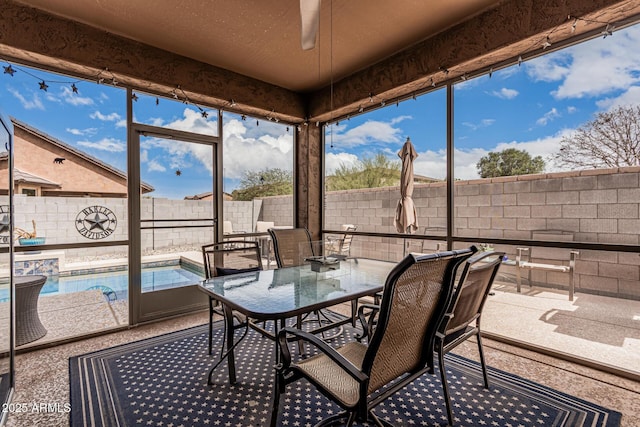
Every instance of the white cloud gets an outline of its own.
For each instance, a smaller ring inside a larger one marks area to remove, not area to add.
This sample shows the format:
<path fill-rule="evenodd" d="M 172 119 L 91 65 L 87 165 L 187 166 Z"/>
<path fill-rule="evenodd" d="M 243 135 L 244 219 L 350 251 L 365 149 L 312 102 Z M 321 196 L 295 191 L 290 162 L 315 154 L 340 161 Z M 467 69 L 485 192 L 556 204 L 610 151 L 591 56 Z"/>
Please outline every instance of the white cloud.
<path fill-rule="evenodd" d="M 95 111 L 94 113 L 90 114 L 90 118 L 105 121 L 117 122 L 117 121 L 121 120 L 121 116 L 117 113 L 103 114 L 99 111 Z"/>
<path fill-rule="evenodd" d="M 127 123 L 126 119 L 122 119 L 118 121 L 117 121 L 115 125 L 116 128 L 126 128 Z"/>
<path fill-rule="evenodd" d="M 412 116 L 408 115 L 402 115 L 404 116 L 399 116 L 391 119 L 390 124 L 393 125 L 401 122 L 405 120 L 409 120 L 413 118 Z"/>
<path fill-rule="evenodd" d="M 164 123 L 164 120 L 161 118 L 150 118 L 148 123 L 153 126 L 161 127 Z"/>
<path fill-rule="evenodd" d="M 286 127 L 278 125 L 279 134 L 264 134 L 257 138 L 249 136 L 258 130 L 267 131 L 266 127 L 261 125 L 258 129 L 251 129 L 252 123 L 232 119 L 225 122 L 223 131 L 224 139 L 223 143 L 225 171 L 225 178 L 238 179 L 242 177 L 246 171 L 256 171 L 268 168 L 277 168 L 291 171 L 293 166 L 293 134 L 285 132 Z"/>
<path fill-rule="evenodd" d="M 614 98 L 605 98 L 596 102 L 596 105 L 600 108 L 604 110 L 611 110 L 621 106 L 640 105 L 640 86 L 632 86 L 620 95 Z"/>
<path fill-rule="evenodd" d="M 577 110 L 577 108 L 573 106 L 568 106 L 567 108 L 567 112 L 568 114 L 572 114 L 576 112 Z"/>
<path fill-rule="evenodd" d="M 79 136 L 86 136 L 95 135 L 98 129 L 94 128 L 79 129 L 73 128 L 66 128 L 66 131 L 74 135 Z"/>
<path fill-rule="evenodd" d="M 146 150 L 141 150 L 140 158 L 140 162 L 143 163 L 147 162 L 149 160 L 148 157 L 148 151 Z"/>
<path fill-rule="evenodd" d="M 570 55 L 567 49 L 562 51 L 548 54 L 534 59 L 526 63 L 525 68 L 528 75 L 535 81 L 553 82 L 561 80 L 569 74 L 570 70 L 567 65 L 567 62 L 570 62 Z"/>
<path fill-rule="evenodd" d="M 223 130 L 224 174 L 226 178 L 237 180 L 243 177 L 246 171 L 254 171 L 270 168 L 278 168 L 291 171 L 293 167 L 293 127 L 287 132 L 287 126 L 269 122 L 261 122 L 259 126 L 255 126 L 255 121 L 241 121 L 236 118 L 225 121 Z M 213 165 L 212 145 L 186 143 L 181 141 L 152 138 L 141 139 L 141 145 L 147 159 L 153 157 L 148 166 L 149 170 L 164 171 L 160 168 L 171 169 L 186 169 L 194 166 L 194 162 L 203 165 L 212 175 Z M 198 111 L 185 108 L 182 117 L 170 123 L 165 123 L 164 127 L 196 133 L 212 135 L 217 134 L 217 114 L 205 119 Z"/>
<path fill-rule="evenodd" d="M 387 144 L 391 143 L 396 144 L 403 142 L 401 129 L 393 126 L 396 123 L 405 119 L 409 118 L 409 116 L 403 116 L 392 119 L 388 122 L 369 120 L 360 125 L 345 131 L 346 126 L 342 125 L 333 125 L 333 141 L 334 145 L 339 145 L 346 148 L 351 148 L 363 145 L 370 145 L 376 143 L 380 143 Z"/>
<path fill-rule="evenodd" d="M 514 89 L 502 88 L 498 91 L 492 91 L 491 94 L 492 95 L 499 98 L 504 99 L 509 99 L 507 100 L 513 99 L 519 95 L 519 92 Z"/>
<path fill-rule="evenodd" d="M 330 152 L 325 155 L 325 171 L 326 175 L 331 175 L 342 165 L 349 167 L 351 167 L 361 163 L 356 155 L 354 154 L 343 152 L 336 153 Z"/>
<path fill-rule="evenodd" d="M 13 88 L 9 88 L 8 91 L 21 103 L 23 108 L 27 110 L 31 110 L 36 109 L 45 111 L 45 109 L 43 104 L 39 97 L 38 93 L 32 93 L 32 97 L 31 101 L 26 98 L 19 92 Z"/>
<path fill-rule="evenodd" d="M 200 112 L 187 108 L 183 112 L 183 118 L 174 121 L 163 126 L 173 129 L 187 131 L 195 133 L 210 135 L 217 135 L 217 121 L 202 117 Z"/>
<path fill-rule="evenodd" d="M 104 138 L 98 141 L 79 141 L 78 145 L 98 150 L 113 152 L 124 152 L 126 149 L 126 144 L 119 140 L 112 138 Z"/>
<path fill-rule="evenodd" d="M 559 149 L 560 142 L 564 136 L 568 136 L 573 130 L 565 129 L 552 136 L 529 141 L 520 141 L 502 142 L 488 149 L 481 148 L 463 149 L 456 149 L 454 172 L 456 179 L 478 179 L 479 175 L 476 166 L 479 160 L 490 152 L 498 152 L 508 148 L 514 148 L 527 151 L 532 157 L 541 156 L 546 162 L 546 172 L 561 171 L 553 162 L 552 157 Z M 414 162 L 414 173 L 421 175 L 444 180 L 446 176 L 446 151 L 444 150 L 419 152 L 419 156 Z"/>
<path fill-rule="evenodd" d="M 561 117 L 561 115 L 555 107 L 554 107 L 540 118 L 535 123 L 541 126 L 546 126 L 549 122 L 555 120 L 553 119 Z"/>
<path fill-rule="evenodd" d="M 157 161 L 155 160 L 149 160 L 147 164 L 147 168 L 149 172 L 164 172 L 168 169 L 165 167 Z"/>
<path fill-rule="evenodd" d="M 47 101 L 56 103 L 61 104 L 62 102 L 62 100 L 57 97 L 53 94 L 48 92 L 45 93 L 45 98 Z"/>
<path fill-rule="evenodd" d="M 495 123 L 496 119 L 482 119 L 479 123 L 463 122 L 462 125 L 470 129 L 475 131 L 476 130 L 490 126 Z"/>
<path fill-rule="evenodd" d="M 62 88 L 61 95 L 62 99 L 67 103 L 76 106 L 81 106 L 94 105 L 94 100 L 88 97 L 83 97 L 78 94 L 73 92 L 69 87 L 63 86 Z"/>
<path fill-rule="evenodd" d="M 559 87 L 551 94 L 558 99 L 567 99 L 600 96 L 620 90 L 624 90 L 640 80 L 640 76 L 637 71 L 640 67 L 640 50 L 636 48 L 640 43 L 640 26 L 634 26 L 614 33 L 614 37 L 596 39 L 550 54 L 539 57 L 527 63 L 527 72 L 534 79 L 548 82 L 561 81 Z"/>

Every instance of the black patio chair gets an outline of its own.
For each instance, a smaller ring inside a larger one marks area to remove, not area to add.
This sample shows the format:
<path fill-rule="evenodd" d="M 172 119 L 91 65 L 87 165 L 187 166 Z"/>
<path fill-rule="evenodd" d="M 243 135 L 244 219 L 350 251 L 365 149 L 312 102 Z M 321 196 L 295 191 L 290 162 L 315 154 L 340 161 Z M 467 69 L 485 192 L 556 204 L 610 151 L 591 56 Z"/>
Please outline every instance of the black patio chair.
<path fill-rule="evenodd" d="M 391 425 L 377 418 L 372 411 L 374 407 L 405 386 L 427 372 L 434 372 L 433 344 L 436 331 L 443 318 L 451 298 L 457 267 L 477 250 L 473 248 L 419 256 L 411 254 L 404 258 L 391 272 L 387 278 L 375 328 L 367 343 L 355 341 L 336 349 L 314 335 L 292 328 L 283 328 L 278 335 L 278 343 L 281 353 L 281 363 L 277 364 L 271 426 L 276 427 L 280 397 L 284 393 L 287 385 L 302 378 L 307 379 L 322 393 L 346 411 L 321 421 L 317 426 L 326 426 L 345 419 L 348 427 L 356 420 L 370 420 L 378 426 Z M 319 354 L 293 363 L 287 340 L 291 336 L 304 340 L 319 349 Z"/>
<path fill-rule="evenodd" d="M 435 343 L 435 350 L 438 356 L 439 365 L 449 424 L 453 426 L 454 421 L 447 382 L 444 355 L 463 342 L 471 337 L 476 337 L 483 375 L 484 387 L 488 389 L 489 385 L 481 338 L 480 322 L 483 308 L 491 287 L 503 260 L 505 254 L 501 252 L 483 252 L 467 260 L 446 313 L 436 334 Z"/>
<path fill-rule="evenodd" d="M 284 229 L 270 228 L 268 231 L 271 237 L 273 243 L 274 253 L 278 268 L 293 267 L 303 265 L 307 263 L 306 259 L 316 255 L 314 249 L 313 243 L 309 231 L 305 228 L 290 228 Z M 333 323 L 330 317 L 320 310 L 316 310 L 316 320 L 308 320 L 322 324 L 328 324 Z M 329 340 L 338 336 L 344 331 L 340 326 L 336 333 L 329 335 L 322 334 L 324 339 Z M 303 320 L 309 315 L 303 316 L 298 315 L 296 321 L 296 326 L 301 329 Z M 352 319 L 355 319 L 355 315 L 357 311 L 357 301 L 352 301 Z M 303 353 L 303 346 L 302 341 L 299 341 L 299 352 Z"/>
<path fill-rule="evenodd" d="M 207 279 L 215 277 L 262 270 L 262 264 L 259 246 L 257 242 L 253 241 L 235 240 L 228 240 L 223 242 L 204 245 L 202 249 L 204 264 L 205 276 Z M 212 349 L 213 327 L 212 323 L 214 314 L 223 315 L 222 311 L 216 301 L 209 295 L 209 335 L 208 348 L 209 354 L 212 354 Z M 240 313 L 233 312 L 234 316 L 238 322 L 233 325 L 228 325 L 235 329 L 248 327 L 248 319 Z"/>

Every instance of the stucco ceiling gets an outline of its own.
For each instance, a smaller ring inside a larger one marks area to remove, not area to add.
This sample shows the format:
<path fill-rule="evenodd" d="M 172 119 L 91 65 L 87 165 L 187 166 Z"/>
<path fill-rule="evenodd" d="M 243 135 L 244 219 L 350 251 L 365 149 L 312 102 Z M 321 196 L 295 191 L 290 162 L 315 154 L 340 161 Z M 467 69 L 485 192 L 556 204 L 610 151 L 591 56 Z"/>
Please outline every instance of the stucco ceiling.
<path fill-rule="evenodd" d="M 300 42 L 300 27 L 299 0 L 244 0 L 222 1 L 199 0 L 30 0 L 21 3 L 146 44 L 297 92 L 309 92 L 325 86 L 332 80 L 337 80 L 350 75 L 498 4 L 500 0 L 323 0 L 321 4 L 320 27 L 315 49 L 303 51 Z"/>

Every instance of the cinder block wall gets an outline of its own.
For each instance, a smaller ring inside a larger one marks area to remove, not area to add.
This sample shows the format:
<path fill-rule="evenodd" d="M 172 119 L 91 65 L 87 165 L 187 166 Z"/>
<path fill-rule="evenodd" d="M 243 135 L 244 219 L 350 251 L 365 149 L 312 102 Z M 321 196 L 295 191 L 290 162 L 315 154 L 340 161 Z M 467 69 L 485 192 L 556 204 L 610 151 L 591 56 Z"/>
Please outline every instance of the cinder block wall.
<path fill-rule="evenodd" d="M 455 233 L 460 236 L 494 238 L 564 240 L 584 242 L 613 243 L 639 245 L 640 167 L 621 168 L 531 175 L 462 181 L 455 182 Z M 383 232 L 395 232 L 393 220 L 400 191 L 398 187 L 379 189 L 353 190 L 326 193 L 325 228 L 338 230 L 343 223 L 355 223 L 360 231 Z M 614 253 L 599 251 L 581 251 L 576 267 L 578 289 L 604 294 L 640 298 L 640 254 Z M 421 232 L 430 227 L 429 234 L 444 234 L 446 229 L 446 188 L 444 183 L 416 184 L 413 196 Z M 354 249 L 358 248 L 363 256 L 396 260 L 403 252 L 403 240 L 359 237 L 354 240 Z M 568 250 L 561 250 L 566 256 L 558 256 L 558 250 L 537 249 L 535 253 L 535 262 L 568 263 Z M 568 275 L 541 271 L 532 271 L 532 281 L 567 284 Z M 505 250 L 511 259 L 515 258 L 515 247 L 495 248 Z M 408 250 L 419 250 L 420 244 L 412 244 Z"/>
<path fill-rule="evenodd" d="M 638 245 L 640 225 L 640 167 L 529 175 L 455 182 L 455 231 L 458 236 L 518 239 L 541 239 Z M 104 206 L 112 210 L 118 219 L 116 231 L 104 241 L 127 240 L 127 199 L 90 198 L 28 197 L 19 195 L 15 199 L 15 226 L 31 231 L 31 219 L 36 219 L 38 235 L 46 237 L 49 244 L 90 242 L 76 231 L 75 222 L 78 212 L 89 206 Z M 342 224 L 353 223 L 362 231 L 395 233 L 393 220 L 399 195 L 399 187 L 328 192 L 325 201 L 325 228 L 338 230 Z M 577 289 L 610 295 L 640 298 L 640 254 L 582 250 L 576 266 Z M 293 225 L 293 201 L 291 196 L 276 196 L 250 202 L 224 202 L 224 219 L 232 221 L 235 231 L 253 231 L 257 220 L 272 221 L 277 225 Z M 413 196 L 421 234 L 428 228 L 428 234 L 444 235 L 446 228 L 446 188 L 444 183 L 416 184 Z M 181 201 L 162 199 L 142 199 L 142 219 L 165 219 L 212 218 L 211 201 Z M 143 230 L 143 247 L 158 249 L 177 246 L 198 246 L 213 240 L 212 228 L 179 228 L 171 230 Z M 415 242 L 408 245 L 406 240 L 358 236 L 353 243 L 352 253 L 364 257 L 399 260 L 405 252 L 422 250 L 422 244 Z M 569 260 L 568 250 L 537 248 L 533 260 L 537 262 L 565 263 Z M 531 276 L 532 281 L 567 284 L 568 275 L 534 270 Z M 96 256 L 105 253 L 127 251 L 124 247 L 68 250 L 67 257 Z M 495 248 L 505 250 L 511 259 L 515 258 L 515 247 Z M 435 243 L 426 244 L 426 249 L 435 249 Z M 198 224 L 192 220 L 180 224 Z"/>
<path fill-rule="evenodd" d="M 258 220 L 263 221 L 273 221 L 275 226 L 293 226 L 293 200 L 292 196 L 274 196 L 261 199 L 262 204 L 262 208 L 259 215 Z"/>

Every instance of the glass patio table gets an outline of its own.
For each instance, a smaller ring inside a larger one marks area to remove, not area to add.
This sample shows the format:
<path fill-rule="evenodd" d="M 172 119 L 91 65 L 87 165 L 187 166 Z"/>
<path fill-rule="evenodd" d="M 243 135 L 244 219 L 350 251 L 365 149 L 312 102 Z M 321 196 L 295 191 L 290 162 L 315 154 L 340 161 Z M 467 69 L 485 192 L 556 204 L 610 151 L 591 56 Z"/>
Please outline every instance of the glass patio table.
<path fill-rule="evenodd" d="M 350 259 L 322 268 L 309 264 L 293 267 L 242 273 L 208 279 L 199 284 L 199 288 L 221 304 L 224 317 L 225 348 L 221 349 L 220 360 L 210 369 L 208 381 L 210 385 L 212 373 L 226 357 L 228 365 L 230 384 L 236 383 L 234 348 L 246 335 L 247 329 L 240 339 L 234 342 L 234 312 L 240 313 L 253 321 L 247 320 L 248 325 L 275 340 L 278 330 L 284 327 L 286 319 L 302 315 L 338 304 L 356 300 L 361 297 L 372 296 L 382 290 L 387 276 L 396 263 L 363 259 L 356 260 Z M 348 317 L 343 320 L 314 329 L 313 334 L 353 321 Z M 269 332 L 255 324 L 256 321 L 274 321 L 274 332 Z M 275 346 L 277 361 L 279 357 L 277 342 Z"/>

